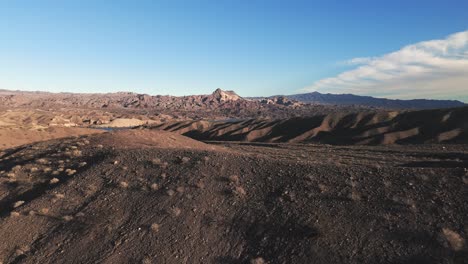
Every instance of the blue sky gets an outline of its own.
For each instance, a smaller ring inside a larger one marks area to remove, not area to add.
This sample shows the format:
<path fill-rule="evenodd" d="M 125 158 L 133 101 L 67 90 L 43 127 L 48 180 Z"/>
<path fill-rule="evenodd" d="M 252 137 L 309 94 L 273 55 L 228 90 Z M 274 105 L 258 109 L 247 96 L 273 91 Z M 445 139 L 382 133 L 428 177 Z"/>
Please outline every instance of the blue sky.
<path fill-rule="evenodd" d="M 324 92 L 365 94 L 398 98 L 454 98 L 468 101 L 468 89 L 454 88 L 444 93 L 436 91 L 445 89 L 447 81 L 434 80 L 437 85 L 426 91 L 423 84 L 397 78 L 390 82 L 379 79 L 378 85 L 363 84 L 369 89 L 358 89 L 361 80 L 353 75 L 352 84 L 343 85 L 342 73 L 355 74 L 358 67 L 373 67 L 373 62 L 384 60 L 386 55 L 400 50 L 406 46 L 433 40 L 446 41 L 453 34 L 468 30 L 468 1 L 277 1 L 273 0 L 227 1 L 176 1 L 104 1 L 69 1 L 65 0 L 49 1 L 0 1 L 0 88 L 8 89 L 89 92 L 132 91 L 153 94 L 167 94 L 180 95 L 209 93 L 218 87 L 235 91 L 244 96 L 287 94 L 317 90 Z M 451 58 L 468 56 L 468 48 L 462 45 Z M 459 87 L 466 83 L 458 69 L 460 80 L 450 79 L 450 86 Z M 443 67 L 444 77 L 453 75 Z M 364 76 L 365 81 L 376 76 Z M 401 88 L 405 84 L 417 86 Z"/>

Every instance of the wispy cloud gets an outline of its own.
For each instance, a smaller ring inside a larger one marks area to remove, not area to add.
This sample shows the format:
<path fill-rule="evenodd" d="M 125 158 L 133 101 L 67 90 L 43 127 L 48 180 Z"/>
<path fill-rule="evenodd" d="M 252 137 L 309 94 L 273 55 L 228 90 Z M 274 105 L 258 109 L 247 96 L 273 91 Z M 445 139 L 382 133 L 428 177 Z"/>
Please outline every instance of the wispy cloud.
<path fill-rule="evenodd" d="M 361 58 L 355 58 L 345 62 L 345 64 L 355 66 L 354 69 L 343 72 L 337 76 L 320 80 L 302 90 L 307 91 L 317 91 L 337 93 L 352 93 L 366 95 L 382 96 L 394 98 L 455 98 L 468 96 L 468 30 L 450 35 L 444 39 L 426 41 L 406 46 L 397 51 L 377 57 Z"/>

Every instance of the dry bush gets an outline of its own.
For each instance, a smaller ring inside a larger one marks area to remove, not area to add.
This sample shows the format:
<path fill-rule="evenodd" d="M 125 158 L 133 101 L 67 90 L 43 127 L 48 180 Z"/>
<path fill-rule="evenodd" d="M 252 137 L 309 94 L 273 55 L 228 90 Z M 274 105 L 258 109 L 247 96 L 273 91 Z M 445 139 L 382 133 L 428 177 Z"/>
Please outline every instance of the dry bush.
<path fill-rule="evenodd" d="M 21 256 L 27 253 L 30 249 L 30 247 L 28 246 L 20 246 L 22 247 L 17 247 L 15 250 L 15 255 L 17 256 Z"/>
<path fill-rule="evenodd" d="M 154 165 L 158 165 L 162 164 L 162 163 L 161 159 L 157 158 L 155 158 L 151 160 L 151 163 Z"/>
<path fill-rule="evenodd" d="M 250 264 L 266 264 L 266 262 L 263 258 L 259 257 L 256 258 L 252 259 L 251 258 Z"/>
<path fill-rule="evenodd" d="M 150 227 L 151 230 L 156 233 L 157 232 L 159 231 L 160 227 L 160 225 L 156 223 L 153 223 Z"/>
<path fill-rule="evenodd" d="M 443 228 L 442 231 L 442 233 L 444 237 L 448 242 L 449 243 L 451 248 L 455 251 L 459 251 L 463 249 L 465 242 L 465 240 L 457 233 L 447 228 Z"/>
<path fill-rule="evenodd" d="M 164 169 L 168 167 L 168 162 L 164 162 L 160 159 L 158 158 L 154 158 L 156 159 L 152 159 L 151 163 L 156 166 L 158 166 L 163 169 Z"/>
<path fill-rule="evenodd" d="M 146 257 L 142 259 L 142 264 L 152 264 L 153 263 L 151 259 L 152 258 Z"/>
<path fill-rule="evenodd" d="M 154 191 L 159 189 L 159 185 L 156 183 L 154 183 L 150 185 L 151 190 L 153 190 Z"/>
<path fill-rule="evenodd" d="M 205 185 L 203 181 L 201 180 L 200 180 L 196 182 L 195 185 L 197 188 L 204 189 L 205 187 Z"/>
<path fill-rule="evenodd" d="M 122 180 L 119 184 L 120 187 L 123 188 L 128 188 L 129 184 L 127 182 L 123 181 Z"/>
<path fill-rule="evenodd" d="M 47 208 L 44 208 L 40 209 L 39 213 L 42 215 L 48 215 L 49 213 L 49 209 Z"/>
<path fill-rule="evenodd" d="M 325 193 L 328 192 L 329 189 L 328 186 L 327 186 L 323 184 L 318 184 L 318 187 L 321 192 L 321 193 Z"/>
<path fill-rule="evenodd" d="M 67 215 L 66 215 L 62 217 L 63 220 L 67 222 L 73 220 L 73 216 Z"/>
<path fill-rule="evenodd" d="M 175 208 L 172 208 L 170 213 L 172 213 L 170 214 L 176 217 L 180 215 L 181 213 L 181 209 L 177 207 L 173 207 Z"/>
<path fill-rule="evenodd" d="M 468 184 L 468 176 L 464 176 L 462 179 L 462 180 L 464 184 Z"/>
<path fill-rule="evenodd" d="M 383 183 L 385 187 L 390 187 L 392 185 L 391 181 L 385 180 L 384 179 Z"/>
<path fill-rule="evenodd" d="M 170 189 L 166 191 L 166 194 L 169 196 L 173 196 L 175 193 L 175 191 L 171 189 Z"/>
<path fill-rule="evenodd" d="M 185 190 L 186 189 L 182 186 L 180 186 L 176 188 L 176 191 L 179 193 L 183 193 Z"/>
<path fill-rule="evenodd" d="M 66 196 L 64 194 L 56 193 L 58 194 L 54 194 L 52 201 L 54 203 L 61 199 L 62 199 Z"/>
<path fill-rule="evenodd" d="M 180 159 L 181 163 L 188 163 L 190 160 L 190 158 L 188 157 L 183 157 Z"/>
<path fill-rule="evenodd" d="M 235 196 L 243 197 L 247 195 L 247 194 L 244 188 L 240 186 L 236 186 L 233 190 L 233 194 L 237 195 Z"/>
<path fill-rule="evenodd" d="M 74 149 L 76 150 L 66 152 L 65 155 L 71 157 L 78 157 L 82 156 L 82 152 L 80 150 Z"/>
<path fill-rule="evenodd" d="M 228 177 L 228 179 L 230 182 L 235 184 L 238 185 L 240 184 L 240 177 L 237 175 L 232 175 Z"/>
<path fill-rule="evenodd" d="M 360 201 L 362 198 L 360 194 L 360 193 L 353 189 L 351 192 L 351 194 L 349 196 L 350 199 L 354 201 Z"/>
<path fill-rule="evenodd" d="M 82 212 L 79 212 L 74 216 L 78 217 L 82 217 L 86 215 Z"/>

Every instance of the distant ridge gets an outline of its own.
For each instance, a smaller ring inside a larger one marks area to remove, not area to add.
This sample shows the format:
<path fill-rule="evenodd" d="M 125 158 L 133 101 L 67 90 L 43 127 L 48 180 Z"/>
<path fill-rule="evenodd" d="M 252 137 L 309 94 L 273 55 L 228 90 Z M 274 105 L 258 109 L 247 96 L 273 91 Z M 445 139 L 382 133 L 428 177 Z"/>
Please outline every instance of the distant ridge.
<path fill-rule="evenodd" d="M 286 96 L 290 99 L 305 103 L 327 104 L 338 105 L 356 105 L 392 109 L 424 109 L 447 108 L 467 106 L 465 103 L 455 100 L 437 100 L 423 99 L 403 100 L 395 99 L 377 98 L 369 96 L 361 96 L 350 94 L 329 94 L 331 93 L 324 94 L 317 92 L 311 92 L 313 93 L 297 94 Z"/>

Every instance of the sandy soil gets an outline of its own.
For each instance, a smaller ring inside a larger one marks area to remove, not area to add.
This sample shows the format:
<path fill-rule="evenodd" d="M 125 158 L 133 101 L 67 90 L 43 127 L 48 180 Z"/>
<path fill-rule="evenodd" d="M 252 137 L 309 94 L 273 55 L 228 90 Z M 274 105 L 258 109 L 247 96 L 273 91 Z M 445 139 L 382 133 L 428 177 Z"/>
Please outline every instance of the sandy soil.
<path fill-rule="evenodd" d="M 467 263 L 468 208 L 468 147 L 464 145 L 356 146 L 248 143 L 218 143 L 209 145 L 176 134 L 135 130 L 48 141 L 8 150 L 0 154 L 0 261 L 4 263 Z"/>

